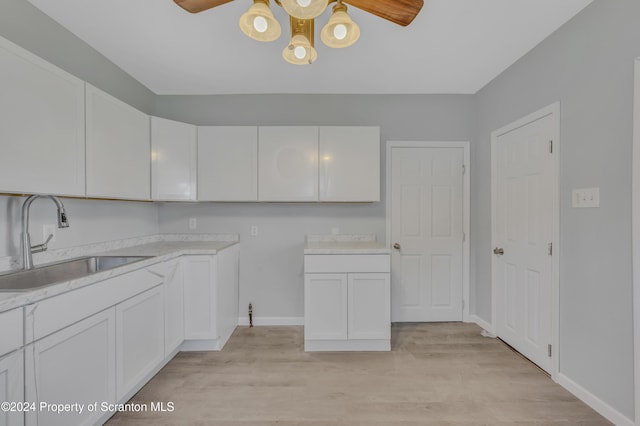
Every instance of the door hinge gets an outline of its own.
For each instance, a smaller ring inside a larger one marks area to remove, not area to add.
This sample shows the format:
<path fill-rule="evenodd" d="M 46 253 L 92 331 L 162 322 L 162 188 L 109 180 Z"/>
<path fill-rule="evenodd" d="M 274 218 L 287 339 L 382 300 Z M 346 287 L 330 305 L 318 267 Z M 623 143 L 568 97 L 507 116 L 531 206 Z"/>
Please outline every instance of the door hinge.
<path fill-rule="evenodd" d="M 552 355 L 552 345 L 550 344 L 548 344 L 548 357 L 551 357 Z"/>
<path fill-rule="evenodd" d="M 464 311 L 465 307 L 465 301 L 463 298 L 462 303 L 462 308 Z"/>
<path fill-rule="evenodd" d="M 549 143 L 549 153 L 553 153 L 553 140 L 550 140 Z"/>
<path fill-rule="evenodd" d="M 553 255 L 553 247 L 552 243 L 548 243 L 548 255 L 551 256 Z"/>
<path fill-rule="evenodd" d="M 463 243 L 466 242 L 466 233 L 464 232 L 462 233 L 463 239 Z"/>
<path fill-rule="evenodd" d="M 464 164 L 462 164 L 462 174 L 465 175 L 466 171 L 466 165 Z"/>

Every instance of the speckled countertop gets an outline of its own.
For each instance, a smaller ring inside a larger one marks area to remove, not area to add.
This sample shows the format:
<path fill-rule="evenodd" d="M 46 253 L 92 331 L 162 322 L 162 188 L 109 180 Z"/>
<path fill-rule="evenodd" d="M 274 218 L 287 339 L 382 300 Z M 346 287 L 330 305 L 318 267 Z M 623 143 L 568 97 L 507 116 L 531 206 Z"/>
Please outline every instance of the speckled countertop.
<path fill-rule="evenodd" d="M 238 234 L 164 234 L 153 236 L 128 239 L 57 250 L 47 254 L 46 260 L 38 263 L 36 267 L 42 264 L 57 262 L 85 256 L 100 255 L 127 256 L 152 256 L 143 260 L 79 278 L 50 285 L 46 287 L 22 292 L 0 292 L 0 312 L 23 306 L 75 289 L 93 284 L 104 280 L 184 255 L 212 255 L 239 242 Z"/>
<path fill-rule="evenodd" d="M 384 244 L 376 241 L 375 235 L 348 235 L 307 235 L 304 251 L 304 255 L 323 254 L 390 254 L 390 249 Z"/>

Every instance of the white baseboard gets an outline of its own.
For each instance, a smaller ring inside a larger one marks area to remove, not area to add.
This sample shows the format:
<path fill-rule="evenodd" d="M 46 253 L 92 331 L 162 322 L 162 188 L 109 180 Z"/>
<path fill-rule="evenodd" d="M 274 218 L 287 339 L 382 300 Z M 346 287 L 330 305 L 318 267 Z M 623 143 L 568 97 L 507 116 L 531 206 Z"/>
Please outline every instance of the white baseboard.
<path fill-rule="evenodd" d="M 253 326 L 299 326 L 304 325 L 304 317 L 253 317 Z M 249 326 L 249 317 L 239 317 L 238 322 L 238 326 Z"/>
<path fill-rule="evenodd" d="M 493 329 L 492 325 L 478 316 L 473 314 L 468 316 L 468 322 L 474 323 L 476 324 L 488 332 L 492 334 L 493 334 Z"/>
<path fill-rule="evenodd" d="M 570 379 L 562 373 L 558 373 L 558 383 L 570 392 L 608 420 L 618 426 L 634 426 L 634 421 L 628 418 L 605 402 L 600 399 L 584 388 Z"/>

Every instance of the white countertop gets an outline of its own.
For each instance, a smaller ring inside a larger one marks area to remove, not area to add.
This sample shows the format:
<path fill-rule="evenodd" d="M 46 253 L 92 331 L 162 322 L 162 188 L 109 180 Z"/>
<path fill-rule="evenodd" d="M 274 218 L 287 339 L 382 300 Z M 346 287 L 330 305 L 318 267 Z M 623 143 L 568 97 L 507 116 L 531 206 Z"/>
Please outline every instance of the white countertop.
<path fill-rule="evenodd" d="M 140 244 L 135 245 L 136 239 L 122 240 L 79 247 L 59 250 L 57 254 L 60 258 L 52 261 L 57 262 L 80 257 L 98 255 L 131 256 L 152 256 L 150 258 L 93 274 L 80 278 L 58 283 L 43 288 L 20 292 L 0 292 L 0 312 L 23 306 L 75 289 L 93 284 L 104 280 L 184 255 L 214 255 L 219 251 L 239 243 L 238 235 L 204 235 L 186 234 L 184 235 L 164 235 L 139 238 Z"/>
<path fill-rule="evenodd" d="M 308 235 L 306 241 L 304 251 L 304 255 L 332 254 L 390 254 L 391 250 L 384 244 L 376 241 L 375 235 Z"/>

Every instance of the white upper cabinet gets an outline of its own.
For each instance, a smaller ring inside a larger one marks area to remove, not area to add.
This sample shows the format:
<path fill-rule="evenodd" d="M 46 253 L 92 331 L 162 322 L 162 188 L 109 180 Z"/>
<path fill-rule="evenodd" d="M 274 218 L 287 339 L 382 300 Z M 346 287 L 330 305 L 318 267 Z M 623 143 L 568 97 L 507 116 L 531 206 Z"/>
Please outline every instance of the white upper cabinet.
<path fill-rule="evenodd" d="M 198 128 L 198 201 L 258 201 L 258 131 L 256 126 L 209 126 Z"/>
<path fill-rule="evenodd" d="M 88 197 L 150 200 L 150 131 L 149 116 L 104 92 L 86 83 L 86 185 Z"/>
<path fill-rule="evenodd" d="M 84 82 L 0 37 L 0 115 L 2 121 L 0 125 L 0 143 L 2 147 L 0 158 L 0 192 L 25 193 L 48 193 L 60 195 L 85 196 L 84 107 Z"/>
<path fill-rule="evenodd" d="M 152 199 L 163 201 L 196 201 L 196 168 L 197 156 L 196 139 L 197 127 L 192 125 L 156 117 L 151 117 L 151 124 L 152 197 Z"/>
<path fill-rule="evenodd" d="M 357 127 L 320 127 L 319 136 L 319 200 L 330 202 L 365 202 L 380 201 L 380 127 Z"/>
<path fill-rule="evenodd" d="M 318 201 L 318 127 L 279 127 L 259 127 L 259 168 L 259 201 L 289 201 L 293 202 L 312 201 Z"/>

